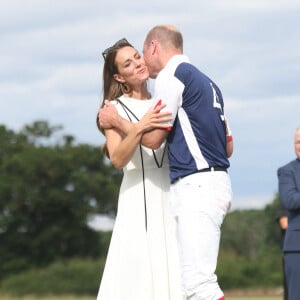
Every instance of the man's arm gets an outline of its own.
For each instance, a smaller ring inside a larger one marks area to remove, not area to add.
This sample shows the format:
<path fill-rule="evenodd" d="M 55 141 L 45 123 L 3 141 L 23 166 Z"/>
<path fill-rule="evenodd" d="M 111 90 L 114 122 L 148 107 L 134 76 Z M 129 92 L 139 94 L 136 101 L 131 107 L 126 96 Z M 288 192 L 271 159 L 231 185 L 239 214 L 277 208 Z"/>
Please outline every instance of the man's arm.
<path fill-rule="evenodd" d="M 233 139 L 232 132 L 231 132 L 229 124 L 227 119 L 225 115 L 224 117 L 224 119 L 226 130 L 226 153 L 228 158 L 230 158 L 232 156 L 233 152 Z"/>
<path fill-rule="evenodd" d="M 291 169 L 281 168 L 278 170 L 279 190 L 280 197 L 284 205 L 288 210 L 292 210 L 299 209 L 300 207 L 300 192 L 297 188 L 294 177 L 295 175 Z"/>
<path fill-rule="evenodd" d="M 168 128 L 163 129 L 157 128 L 145 133 L 142 137 L 141 141 L 142 145 L 143 145 L 154 150 L 159 148 L 163 142 L 164 142 L 167 137 L 168 133 L 169 133 Z"/>
<path fill-rule="evenodd" d="M 141 140 L 141 144 L 149 148 L 153 149 L 157 149 L 162 143 L 165 139 L 168 133 L 169 124 L 165 123 L 172 120 L 171 113 L 167 112 L 161 112 L 159 111 L 166 106 L 162 104 L 155 108 L 148 111 L 145 115 L 139 122 L 145 122 L 145 117 L 148 123 L 148 130 L 144 133 Z M 122 132 L 127 136 L 137 125 L 121 117 L 118 113 L 115 107 L 110 102 L 106 100 L 104 107 L 99 110 L 99 120 L 101 127 L 107 129 L 112 128 L 116 128 Z"/>

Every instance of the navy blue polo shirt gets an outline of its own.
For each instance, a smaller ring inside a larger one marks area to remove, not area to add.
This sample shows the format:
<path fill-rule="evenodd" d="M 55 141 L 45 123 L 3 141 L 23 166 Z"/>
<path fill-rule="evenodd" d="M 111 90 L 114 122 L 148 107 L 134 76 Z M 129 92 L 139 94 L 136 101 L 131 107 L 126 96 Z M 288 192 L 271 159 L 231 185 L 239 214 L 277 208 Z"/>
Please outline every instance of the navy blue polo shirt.
<path fill-rule="evenodd" d="M 226 128 L 224 120 L 224 104 L 221 92 L 215 83 L 197 68 L 191 64 L 186 56 L 182 55 L 176 55 L 169 61 L 165 67 L 159 74 L 155 83 L 155 97 L 156 101 L 160 99 L 167 104 L 165 111 L 172 111 L 173 120 L 172 127 L 167 139 L 168 143 L 168 152 L 170 168 L 170 176 L 171 182 L 179 177 L 183 177 L 209 167 L 219 167 L 228 168 L 230 164 L 227 158 L 226 151 Z"/>

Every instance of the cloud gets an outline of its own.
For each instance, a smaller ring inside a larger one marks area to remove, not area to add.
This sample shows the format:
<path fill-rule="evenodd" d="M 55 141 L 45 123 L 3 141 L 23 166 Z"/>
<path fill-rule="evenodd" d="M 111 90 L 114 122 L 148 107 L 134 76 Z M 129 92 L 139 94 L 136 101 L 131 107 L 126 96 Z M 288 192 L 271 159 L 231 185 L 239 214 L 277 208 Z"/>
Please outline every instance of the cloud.
<path fill-rule="evenodd" d="M 105 141 L 95 126 L 95 116 L 101 101 L 103 60 L 100 52 L 124 36 L 141 50 L 146 33 L 153 25 L 167 23 L 176 25 L 183 33 L 186 53 L 194 64 L 215 81 L 221 89 L 225 100 L 225 108 L 233 132 L 235 149 L 230 168 L 236 202 L 247 206 L 263 204 L 277 191 L 276 169 L 294 158 L 292 138 L 294 128 L 299 126 L 300 91 L 298 82 L 300 75 L 299 1 L 242 0 L 182 1 L 152 1 L 151 5 L 137 0 L 128 1 L 114 0 L 106 2 L 101 1 L 65 0 L 60 1 L 42 0 L 10 0 L 2 4 L 0 14 L 0 97 L 1 101 L 0 122 L 15 130 L 38 119 L 46 119 L 53 125 L 62 124 L 66 132 L 75 136 L 77 142 L 85 142 L 100 146 Z"/>
<path fill-rule="evenodd" d="M 295 9 L 300 9 L 300 5 L 299 1 L 295 0 L 278 0 L 275 2 L 273 2 L 269 0 L 251 0 L 253 1 L 245 0 L 238 0 L 240 1 L 232 0 L 226 1 L 221 1 L 217 4 L 219 5 L 223 8 L 232 11 L 243 11 L 248 13 L 250 12 L 263 13 L 276 12 L 289 11 Z"/>

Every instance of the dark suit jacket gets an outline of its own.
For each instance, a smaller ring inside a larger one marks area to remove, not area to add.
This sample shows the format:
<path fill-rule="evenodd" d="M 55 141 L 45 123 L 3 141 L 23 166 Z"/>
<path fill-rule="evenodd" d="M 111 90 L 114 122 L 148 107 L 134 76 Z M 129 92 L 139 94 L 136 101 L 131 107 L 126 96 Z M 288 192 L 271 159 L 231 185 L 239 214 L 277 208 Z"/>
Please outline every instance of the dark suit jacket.
<path fill-rule="evenodd" d="M 288 211 L 283 204 L 281 200 L 280 200 L 277 208 L 276 215 L 276 220 L 279 224 L 281 218 L 284 217 L 288 217 Z M 283 246 L 286 230 L 287 229 L 284 229 L 279 226 L 280 227 L 281 235 L 280 247 L 283 251 Z"/>
<path fill-rule="evenodd" d="M 280 198 L 282 202 L 288 211 L 288 228 L 285 236 L 283 250 L 286 251 L 300 251 L 300 158 L 295 160 L 280 168 L 279 168 L 277 172 L 279 185 L 279 192 Z"/>

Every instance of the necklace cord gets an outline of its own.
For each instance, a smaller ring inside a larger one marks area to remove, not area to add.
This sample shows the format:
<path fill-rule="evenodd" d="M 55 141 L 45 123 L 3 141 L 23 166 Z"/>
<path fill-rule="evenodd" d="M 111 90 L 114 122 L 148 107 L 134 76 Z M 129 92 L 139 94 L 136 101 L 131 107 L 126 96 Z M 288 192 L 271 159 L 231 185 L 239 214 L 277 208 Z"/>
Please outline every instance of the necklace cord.
<path fill-rule="evenodd" d="M 139 146 L 141 159 L 142 169 L 143 189 L 144 197 L 144 201 L 145 221 L 145 229 L 147 232 L 147 206 L 146 195 L 145 178 L 144 159 L 143 160 L 142 146 L 140 143 Z M 119 99 L 117 99 L 119 103 L 120 103 L 126 114 L 129 120 L 132 122 L 132 120 L 129 114 L 130 113 L 138 122 L 139 120 L 135 114 Z M 163 152 L 162 158 L 160 163 L 159 163 L 154 151 L 152 148 L 152 151 L 154 158 L 156 164 L 158 168 L 161 168 L 163 165 L 163 161 L 165 153 L 166 145 L 165 146 Z"/>

